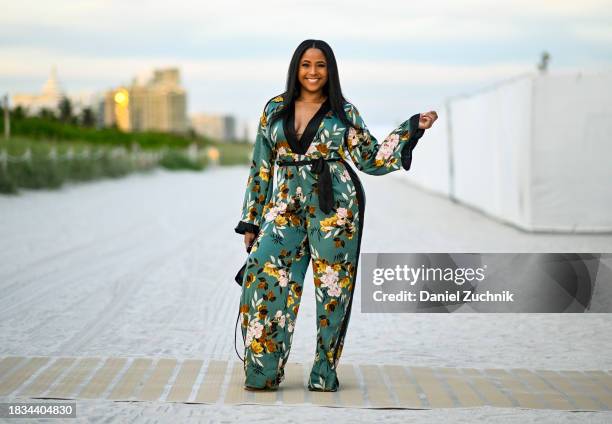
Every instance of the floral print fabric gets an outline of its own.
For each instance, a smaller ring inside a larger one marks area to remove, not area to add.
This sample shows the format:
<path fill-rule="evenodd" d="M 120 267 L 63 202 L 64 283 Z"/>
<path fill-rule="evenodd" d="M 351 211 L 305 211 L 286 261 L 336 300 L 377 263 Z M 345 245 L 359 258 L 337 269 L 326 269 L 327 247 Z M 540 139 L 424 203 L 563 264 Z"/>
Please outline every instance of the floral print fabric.
<path fill-rule="evenodd" d="M 268 102 L 261 117 L 248 178 L 240 222 L 235 230 L 242 234 L 248 230 L 258 235 L 247 259 L 240 303 L 241 328 L 245 346 L 244 366 L 247 386 L 258 388 L 276 388 L 284 380 L 284 367 L 288 359 L 307 269 L 312 261 L 317 311 L 317 347 L 308 385 L 311 390 L 336 391 L 339 386 L 336 369 L 342 350 L 355 283 L 362 227 L 360 219 L 363 215 L 364 199 L 359 181 L 345 161 L 349 156 L 359 170 L 374 175 L 383 175 L 401 169 L 405 158 L 404 148 L 415 142 L 418 135 L 418 119 L 411 118 L 403 123 L 380 143 L 371 135 L 356 108 L 347 101 L 344 112 L 355 127 L 348 127 L 331 111 L 326 114 L 304 156 L 293 152 L 284 134 L 283 124 L 280 119 L 269 125 L 270 115 L 284 106 L 282 96 L 278 96 Z M 276 161 L 299 161 L 320 158 L 342 158 L 328 164 L 332 179 L 333 209 L 326 214 L 319 209 L 317 176 L 308 165 L 275 165 Z"/>

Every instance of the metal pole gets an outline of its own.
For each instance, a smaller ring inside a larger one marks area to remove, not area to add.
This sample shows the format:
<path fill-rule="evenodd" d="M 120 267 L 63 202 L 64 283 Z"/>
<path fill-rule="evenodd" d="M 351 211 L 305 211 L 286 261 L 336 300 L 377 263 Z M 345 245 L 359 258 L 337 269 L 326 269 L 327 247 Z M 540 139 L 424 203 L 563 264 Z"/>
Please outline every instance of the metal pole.
<path fill-rule="evenodd" d="M 4 99 L 4 135 L 7 140 L 10 138 L 10 122 L 9 103 L 9 99 L 8 94 L 5 94 Z"/>
<path fill-rule="evenodd" d="M 451 103 L 454 98 L 450 97 L 445 100 L 446 122 L 446 126 L 448 155 L 449 197 L 452 202 L 457 202 L 455 194 L 455 173 L 453 137 L 452 117 L 451 110 L 452 112 Z"/>

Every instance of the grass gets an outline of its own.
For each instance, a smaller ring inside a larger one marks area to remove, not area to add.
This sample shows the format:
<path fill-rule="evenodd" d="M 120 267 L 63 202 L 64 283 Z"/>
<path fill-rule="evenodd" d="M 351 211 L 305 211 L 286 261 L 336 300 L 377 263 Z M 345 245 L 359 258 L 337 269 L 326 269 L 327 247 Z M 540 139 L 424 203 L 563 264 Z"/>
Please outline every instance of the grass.
<path fill-rule="evenodd" d="M 148 131 L 130 133 L 121 131 L 115 128 L 100 128 L 86 127 L 62 122 L 53 118 L 12 116 L 11 121 L 11 133 L 17 136 L 26 137 L 31 140 L 78 141 L 94 143 L 100 145 L 108 145 L 130 147 L 134 142 L 143 148 L 160 148 L 166 146 L 178 148 L 187 148 L 190 144 L 195 143 L 201 147 L 209 145 L 212 141 L 206 137 Z M 0 133 L 3 132 L 4 124 L 0 119 Z"/>
<path fill-rule="evenodd" d="M 118 178 L 133 172 L 148 171 L 159 166 L 173 170 L 181 169 L 198 170 L 204 169 L 208 163 L 208 159 L 202 154 L 192 159 L 183 149 L 144 149 L 133 151 L 115 146 L 93 146 L 89 143 L 75 142 L 66 142 L 34 141 L 23 139 L 0 140 L 0 156 L 4 151 L 12 160 L 0 161 L 0 193 L 18 193 L 19 188 L 37 189 L 58 188 L 68 181 L 88 181 L 103 178 Z M 29 159 L 25 160 L 26 153 L 29 152 Z M 50 153 L 55 150 L 55 157 Z"/>
<path fill-rule="evenodd" d="M 230 165 L 249 164 L 251 159 L 253 146 L 251 143 L 218 143 L 214 145 L 220 152 L 219 164 L 225 166 Z"/>
<path fill-rule="evenodd" d="M 218 153 L 218 165 L 249 164 L 253 145 L 249 143 L 221 143 L 204 137 L 151 132 L 125 133 L 113 128 L 97 129 L 68 124 L 52 118 L 15 116 L 11 121 L 11 132 L 16 135 L 8 140 L 0 140 L 0 193 L 18 193 L 19 188 L 37 189 L 58 188 L 68 181 L 88 181 L 103 178 L 118 178 L 133 172 L 144 172 L 160 166 L 170 170 L 203 170 L 212 162 L 211 151 L 216 149 Z M 29 155 L 28 160 L 16 159 L 23 158 L 27 151 Z M 8 155 L 10 160 L 2 160 L 2 155 Z M 4 129 L 0 118 L 0 135 Z M 197 149 L 189 154 L 189 147 Z"/>

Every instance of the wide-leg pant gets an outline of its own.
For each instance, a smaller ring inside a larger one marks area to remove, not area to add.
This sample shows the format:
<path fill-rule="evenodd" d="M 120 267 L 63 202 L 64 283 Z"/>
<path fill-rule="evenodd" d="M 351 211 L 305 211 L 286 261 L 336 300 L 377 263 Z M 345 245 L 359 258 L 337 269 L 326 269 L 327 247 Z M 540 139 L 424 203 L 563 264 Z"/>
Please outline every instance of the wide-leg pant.
<path fill-rule="evenodd" d="M 315 179 L 313 183 L 314 190 L 309 192 L 306 181 L 313 176 L 302 174 L 304 179 L 296 178 L 290 169 L 280 170 L 280 190 L 275 190 L 275 199 L 272 206 L 265 209 L 266 219 L 247 260 L 240 303 L 241 328 L 245 346 L 244 365 L 246 386 L 257 388 L 277 388 L 284 378 L 284 368 L 289 356 L 307 268 L 312 263 L 316 299 L 317 329 L 316 351 L 308 385 L 309 390 L 336 391 L 339 387 L 336 369 L 341 354 L 349 319 L 357 272 L 365 203 L 362 186 L 354 172 L 345 162 L 335 165 L 333 193 L 335 206 L 329 214 L 323 213 L 319 207 Z"/>

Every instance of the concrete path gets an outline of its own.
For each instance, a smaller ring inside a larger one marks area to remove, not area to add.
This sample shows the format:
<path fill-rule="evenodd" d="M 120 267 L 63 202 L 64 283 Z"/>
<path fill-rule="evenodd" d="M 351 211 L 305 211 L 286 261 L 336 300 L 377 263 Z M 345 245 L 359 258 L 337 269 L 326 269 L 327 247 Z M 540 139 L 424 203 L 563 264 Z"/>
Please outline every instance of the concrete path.
<path fill-rule="evenodd" d="M 68 186 L 59 191 L 25 192 L 17 197 L 0 196 L 0 355 L 56 357 L 138 357 L 215 360 L 235 360 L 233 337 L 239 290 L 232 278 L 246 257 L 240 236 L 232 231 L 239 217 L 247 171 L 245 167 L 213 169 L 203 173 L 155 171 L 152 175 L 135 175 L 122 179 Z M 502 368 L 533 368 L 563 370 L 611 370 L 612 356 L 600 353 L 612 350 L 611 316 L 607 314 L 559 315 L 521 315 L 361 314 L 357 295 L 341 362 L 431 367 Z M 523 233 L 439 197 L 426 194 L 395 178 L 373 177 L 362 174 L 368 203 L 362 252 L 612 252 L 612 235 L 534 235 Z M 312 361 L 315 350 L 315 302 L 309 270 L 289 361 L 304 363 Z M 192 407 L 176 405 L 137 409 L 92 401 L 82 406 L 91 416 L 128 418 L 140 413 L 197 414 Z M 268 410 L 246 405 L 237 409 L 203 407 L 202 416 L 230 419 L 246 412 L 256 420 L 270 420 Z M 542 421 L 541 411 L 515 412 L 507 414 L 509 422 Z M 468 416 L 476 420 L 507 415 L 496 408 L 487 416 L 487 406 Z M 421 416 L 425 422 L 448 419 L 434 413 Z M 386 413 L 389 419 L 407 419 L 405 414 Z M 607 413 L 588 413 L 596 420 Z M 327 418 L 335 413 L 326 408 Z M 294 412 L 287 413 L 289 423 Z"/>
<path fill-rule="evenodd" d="M 308 374 L 312 364 L 286 363 L 286 378 L 275 392 L 254 392 L 244 390 L 244 370 L 241 362 L 193 359 L 178 361 L 174 358 L 136 358 L 114 357 L 105 358 L 41 357 L 24 358 L 11 356 L 0 359 L 0 396 L 12 397 L 24 401 L 35 399 L 60 399 L 171 402 L 237 405 L 305 405 L 356 408 L 438 409 L 491 406 L 507 408 L 546 409 L 572 411 L 612 411 L 612 374 L 597 370 L 583 371 L 566 371 L 515 369 L 424 367 L 408 367 L 397 365 L 353 364 L 344 362 L 337 367 L 341 390 L 334 392 L 311 392 L 307 390 Z"/>

